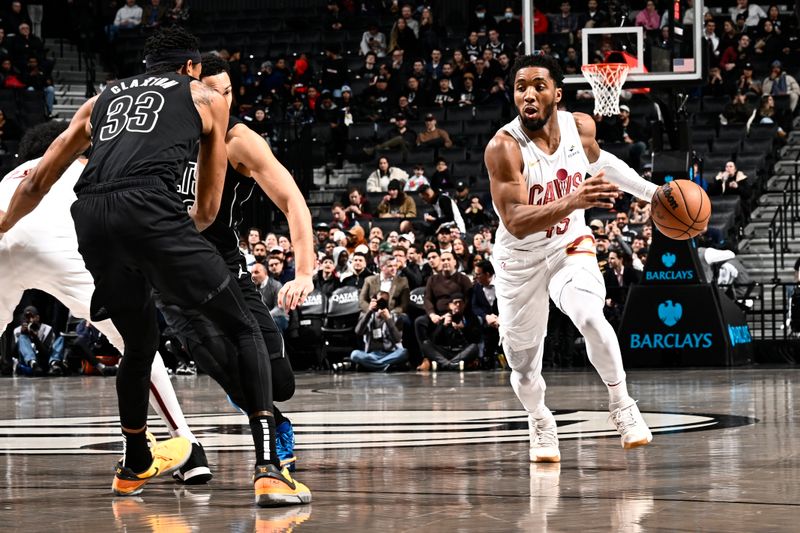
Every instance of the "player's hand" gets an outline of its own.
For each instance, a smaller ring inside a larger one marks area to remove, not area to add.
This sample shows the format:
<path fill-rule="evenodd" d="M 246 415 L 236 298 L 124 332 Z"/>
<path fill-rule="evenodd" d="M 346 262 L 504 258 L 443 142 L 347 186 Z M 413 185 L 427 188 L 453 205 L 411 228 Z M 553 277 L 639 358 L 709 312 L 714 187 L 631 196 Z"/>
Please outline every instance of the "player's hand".
<path fill-rule="evenodd" d="M 278 305 L 285 310 L 293 310 L 304 302 L 306 298 L 314 289 L 313 281 L 311 276 L 297 276 L 294 280 L 288 281 L 280 290 L 278 294 Z"/>
<path fill-rule="evenodd" d="M 599 173 L 583 181 L 579 187 L 573 194 L 576 209 L 584 209 L 593 207 L 597 207 L 611 209 L 614 205 L 614 201 L 620 196 L 620 191 L 618 187 L 605 179 L 605 173 L 602 169 Z"/>

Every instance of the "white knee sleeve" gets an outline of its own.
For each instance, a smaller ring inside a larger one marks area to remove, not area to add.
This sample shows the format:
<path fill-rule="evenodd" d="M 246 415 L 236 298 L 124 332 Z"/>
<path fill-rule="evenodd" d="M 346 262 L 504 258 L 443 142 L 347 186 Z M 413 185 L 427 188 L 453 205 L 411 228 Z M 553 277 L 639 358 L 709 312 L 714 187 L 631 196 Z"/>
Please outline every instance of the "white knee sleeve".
<path fill-rule="evenodd" d="M 544 380 L 541 375 L 542 359 L 544 346 L 543 342 L 534 347 L 518 351 L 511 350 L 509 346 L 504 345 L 504 354 L 512 370 L 511 379 L 512 388 L 528 413 L 535 418 L 543 418 L 550 415 L 550 411 L 546 408 L 544 400 L 546 387 Z"/>
<path fill-rule="evenodd" d="M 604 294 L 600 296 L 587 286 L 594 282 L 594 277 L 591 281 L 585 280 L 581 282 L 577 276 L 573 281 L 565 285 L 560 295 L 558 304 L 562 311 L 568 315 L 586 341 L 587 353 L 590 361 L 606 384 L 618 383 L 625 379 L 625 375 L 619 343 L 616 333 L 603 314 Z M 587 298 L 587 294 L 593 294 L 593 298 Z"/>

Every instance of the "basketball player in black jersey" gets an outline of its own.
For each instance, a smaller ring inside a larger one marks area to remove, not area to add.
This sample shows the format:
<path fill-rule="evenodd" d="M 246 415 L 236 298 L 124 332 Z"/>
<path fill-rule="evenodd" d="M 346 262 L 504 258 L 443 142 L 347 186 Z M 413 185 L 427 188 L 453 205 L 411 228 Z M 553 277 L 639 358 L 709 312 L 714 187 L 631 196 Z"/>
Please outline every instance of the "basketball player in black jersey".
<path fill-rule="evenodd" d="M 291 175 L 274 156 L 267 142 L 237 118 L 230 117 L 226 137 L 228 164 L 218 218 L 201 234 L 217 248 L 240 288 L 250 311 L 257 320 L 270 356 L 272 371 L 273 401 L 287 401 L 293 396 L 295 388 L 294 376 L 284 349 L 283 339 L 269 311 L 251 280 L 244 257 L 239 250 L 238 226 L 241 222 L 241 204 L 250 198 L 256 183 L 271 198 L 287 217 L 296 259 L 296 276 L 281 289 L 278 298 L 281 305 L 291 309 L 299 302 L 299 294 L 309 294 L 313 289 L 312 276 L 315 262 L 311 216 L 305 200 Z M 246 400 L 243 396 L 236 363 L 235 346 L 207 319 L 197 312 L 161 303 L 160 308 L 170 328 L 177 332 L 199 366 L 221 384 L 233 403 L 246 410 Z M 213 54 L 203 54 L 201 81 L 222 95 L 230 106 L 233 97 L 227 62 Z M 282 464 L 294 470 L 294 435 L 290 421 L 274 406 L 277 435 L 277 452 Z M 195 158 L 187 164 L 178 192 L 188 208 L 195 202 Z M 227 363 L 221 366 L 221 354 L 225 355 Z"/>
<path fill-rule="evenodd" d="M 0 224 L 0 232 L 7 230 L 35 207 L 68 165 L 92 144 L 90 159 L 75 188 L 77 199 L 72 208 L 80 252 L 95 282 L 91 319 L 111 318 L 126 343 L 117 378 L 118 401 L 125 449 L 111 488 L 118 495 L 137 495 L 151 478 L 177 470 L 188 458 L 192 449 L 188 440 L 178 436 L 147 449 L 146 426 L 150 368 L 158 345 L 159 333 L 152 292 L 155 288 L 163 297 L 183 307 L 198 309 L 236 342 L 241 383 L 256 449 L 255 496 L 259 506 L 288 505 L 312 501 L 308 488 L 292 479 L 287 469 L 281 472 L 276 451 L 269 358 L 262 335 L 222 257 L 199 232 L 212 224 L 220 205 L 226 165 L 225 139 L 229 114 L 224 98 L 195 79 L 201 72 L 201 61 L 196 38 L 175 26 L 152 35 L 145 44 L 146 74 L 118 81 L 80 107 L 67 130 L 53 143 L 29 178 L 18 188 Z M 188 213 L 176 191 L 181 172 L 198 137 L 200 144 L 197 166 L 196 201 Z"/>

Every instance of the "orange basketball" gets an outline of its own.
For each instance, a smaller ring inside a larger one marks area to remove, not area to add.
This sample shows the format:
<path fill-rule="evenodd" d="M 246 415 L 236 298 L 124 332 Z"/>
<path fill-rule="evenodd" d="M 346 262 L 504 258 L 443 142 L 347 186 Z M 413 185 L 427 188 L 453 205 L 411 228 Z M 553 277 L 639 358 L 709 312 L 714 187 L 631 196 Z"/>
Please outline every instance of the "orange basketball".
<path fill-rule="evenodd" d="M 667 183 L 659 188 L 652 202 L 651 216 L 655 225 L 663 234 L 672 239 L 679 240 L 685 240 L 695 237 L 706 229 L 711 215 L 711 202 L 705 191 L 692 181 L 680 179 Z"/>

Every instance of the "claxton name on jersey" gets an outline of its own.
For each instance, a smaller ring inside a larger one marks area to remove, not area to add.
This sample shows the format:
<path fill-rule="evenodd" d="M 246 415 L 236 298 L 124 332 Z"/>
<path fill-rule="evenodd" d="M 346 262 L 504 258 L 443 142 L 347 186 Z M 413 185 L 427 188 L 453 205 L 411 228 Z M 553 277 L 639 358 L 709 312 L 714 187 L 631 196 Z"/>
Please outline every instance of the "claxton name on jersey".
<path fill-rule="evenodd" d="M 112 86 L 108 89 L 114 94 L 119 94 L 124 91 L 135 88 L 142 87 L 160 87 L 166 89 L 178 85 L 178 81 L 167 78 L 159 77 L 149 77 L 141 81 L 135 78 L 131 80 L 122 81 L 115 85 Z"/>
<path fill-rule="evenodd" d="M 542 205 L 550 203 L 561 198 L 572 191 L 577 189 L 583 181 L 584 177 L 582 172 L 576 172 L 570 176 L 567 170 L 562 168 L 556 172 L 556 179 L 549 181 L 543 185 L 539 184 L 532 185 L 529 190 L 529 205 Z"/>

